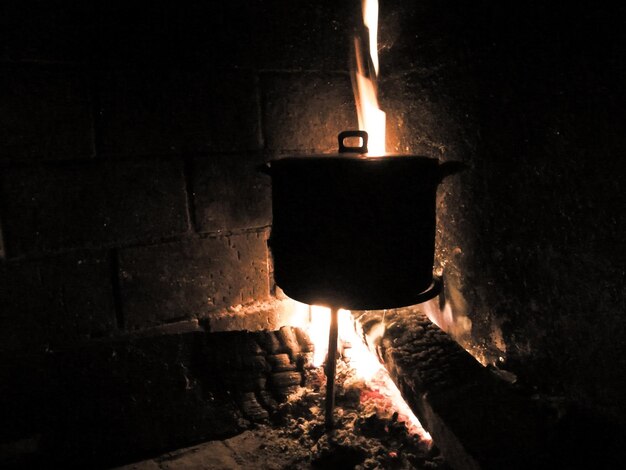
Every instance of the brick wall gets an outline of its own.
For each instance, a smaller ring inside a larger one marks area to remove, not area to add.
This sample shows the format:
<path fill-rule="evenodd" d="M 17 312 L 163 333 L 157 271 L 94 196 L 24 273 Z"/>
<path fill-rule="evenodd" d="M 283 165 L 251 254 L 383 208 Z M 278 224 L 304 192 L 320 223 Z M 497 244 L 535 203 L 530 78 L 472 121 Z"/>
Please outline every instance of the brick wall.
<path fill-rule="evenodd" d="M 260 370 L 225 371 L 234 363 L 271 360 L 287 351 L 264 350 L 246 337 L 207 332 L 225 319 L 225 310 L 261 315 L 255 324 L 240 319 L 232 325 L 279 327 L 271 302 L 272 283 L 267 242 L 271 220 L 270 179 L 256 169 L 272 156 L 289 152 L 335 151 L 337 132 L 355 126 L 356 118 L 347 66 L 350 30 L 357 4 L 266 2 L 108 2 L 26 2 L 3 3 L 0 14 L 4 34 L 0 49 L 0 384 L 1 462 L 43 456 L 87 462 L 111 462 L 205 438 L 226 435 L 245 427 L 254 393 L 267 395 L 278 374 L 296 376 L 295 356 L 274 375 L 271 363 Z M 259 373 L 259 379 L 251 389 L 250 376 Z M 255 352 L 239 346 L 243 343 L 254 345 Z"/>

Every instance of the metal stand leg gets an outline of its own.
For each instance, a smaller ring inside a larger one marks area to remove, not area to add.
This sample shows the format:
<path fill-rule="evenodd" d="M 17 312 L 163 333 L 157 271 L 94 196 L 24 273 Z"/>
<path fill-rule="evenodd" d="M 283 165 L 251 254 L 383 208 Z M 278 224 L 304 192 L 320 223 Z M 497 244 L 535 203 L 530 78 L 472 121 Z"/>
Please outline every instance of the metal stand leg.
<path fill-rule="evenodd" d="M 336 368 L 337 345 L 338 335 L 338 308 L 331 308 L 331 316 L 329 338 L 328 353 L 325 371 L 327 379 L 326 391 L 325 414 L 325 421 L 326 429 L 329 430 L 334 427 L 333 417 L 334 401 L 334 395 Z"/>

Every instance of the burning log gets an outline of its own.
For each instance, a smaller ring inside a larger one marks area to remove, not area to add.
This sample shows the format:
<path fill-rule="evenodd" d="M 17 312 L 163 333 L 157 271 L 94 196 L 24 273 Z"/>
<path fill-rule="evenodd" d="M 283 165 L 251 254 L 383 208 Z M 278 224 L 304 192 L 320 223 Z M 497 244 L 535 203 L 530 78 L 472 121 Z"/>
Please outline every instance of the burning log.
<path fill-rule="evenodd" d="M 420 311 L 413 307 L 385 312 L 373 311 L 363 313 L 356 321 L 370 349 L 378 355 L 409 405 L 429 432 L 449 464 L 457 470 L 490 469 L 544 468 L 549 451 L 547 447 L 555 431 L 555 419 L 537 402 L 524 395 L 484 367 L 435 325 Z"/>

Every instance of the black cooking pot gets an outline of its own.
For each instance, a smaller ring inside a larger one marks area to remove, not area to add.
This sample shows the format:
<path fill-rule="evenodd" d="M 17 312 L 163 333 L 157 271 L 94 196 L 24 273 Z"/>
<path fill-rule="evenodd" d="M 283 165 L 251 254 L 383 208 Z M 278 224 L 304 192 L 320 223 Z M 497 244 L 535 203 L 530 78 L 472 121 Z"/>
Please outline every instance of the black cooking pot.
<path fill-rule="evenodd" d="M 339 155 L 290 156 L 270 161 L 265 169 L 272 177 L 273 221 L 269 243 L 273 257 L 275 281 L 289 297 L 305 303 L 356 309 L 373 309 L 392 308 L 415 304 L 425 300 L 424 291 L 433 291 L 433 275 L 435 224 L 435 201 L 437 187 L 444 177 L 459 170 L 459 163 L 453 162 L 440 164 L 437 159 L 418 156 L 363 156 L 367 151 L 367 134 L 362 131 L 347 131 L 339 135 Z M 357 136 L 364 142 L 360 147 L 345 147 L 344 139 Z"/>

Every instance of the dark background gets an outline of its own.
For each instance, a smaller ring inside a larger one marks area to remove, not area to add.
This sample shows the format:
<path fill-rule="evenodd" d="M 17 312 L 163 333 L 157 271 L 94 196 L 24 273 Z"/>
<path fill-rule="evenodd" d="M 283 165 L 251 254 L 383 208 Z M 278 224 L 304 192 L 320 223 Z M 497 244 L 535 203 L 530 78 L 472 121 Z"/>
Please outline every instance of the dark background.
<path fill-rule="evenodd" d="M 272 284 L 266 241 L 271 221 L 268 179 L 255 171 L 258 164 L 282 153 L 334 152 L 337 132 L 357 126 L 348 70 L 351 37 L 360 6 L 355 1 L 101 2 L 97 1 L 5 1 L 0 8 L 0 248 L 0 352 L 3 443 L 30 442 L 48 452 L 64 441 L 66 455 L 98 456 L 107 451 L 111 461 L 233 431 L 207 410 L 209 383 L 202 390 L 180 391 L 183 372 L 205 346 L 202 332 L 168 334 L 137 340 L 144 329 L 209 317 L 225 307 L 271 298 Z M 443 273 L 455 316 L 472 319 L 472 339 L 485 356 L 542 393 L 572 401 L 603 419 L 626 423 L 623 159 L 624 155 L 625 7 L 579 2 L 417 1 L 381 0 L 381 103 L 388 115 L 388 147 L 393 151 L 461 161 L 469 166 L 463 174 L 448 179 L 440 189 L 436 271 Z"/>

